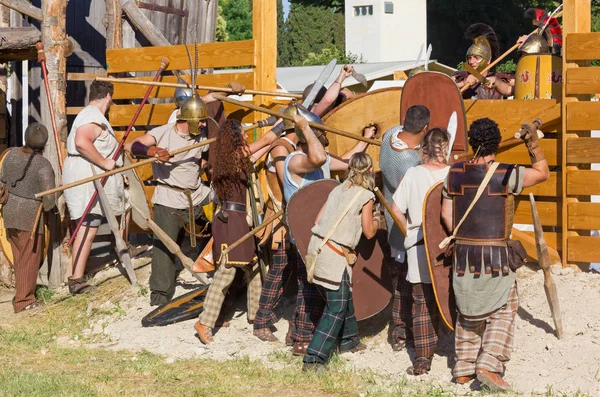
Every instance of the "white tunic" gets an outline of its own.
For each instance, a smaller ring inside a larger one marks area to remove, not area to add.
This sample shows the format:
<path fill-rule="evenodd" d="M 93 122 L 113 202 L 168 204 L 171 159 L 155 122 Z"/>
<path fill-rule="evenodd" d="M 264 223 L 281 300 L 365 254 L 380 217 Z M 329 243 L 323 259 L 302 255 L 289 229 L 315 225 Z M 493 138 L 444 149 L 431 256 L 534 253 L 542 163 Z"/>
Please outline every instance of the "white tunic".
<path fill-rule="evenodd" d="M 88 105 L 79 113 L 74 121 L 67 139 L 67 151 L 69 155 L 65 160 L 62 178 L 62 184 L 68 184 L 89 177 L 93 175 L 90 162 L 77 151 L 75 140 L 78 128 L 86 124 L 97 124 L 103 128 L 101 135 L 93 142 L 94 146 L 103 157 L 111 159 L 118 146 L 118 142 L 108 120 L 96 106 Z M 70 189 L 65 190 L 65 199 L 72 219 L 80 219 L 95 190 L 93 181 Z M 108 178 L 104 188 L 111 207 L 116 216 L 123 213 L 123 205 L 124 189 L 123 178 L 121 174 L 117 174 Z M 103 215 L 97 198 L 95 203 L 90 212 L 92 214 Z M 106 171 L 93 165 L 97 175 Z M 117 166 L 122 166 L 123 162 L 121 155 L 117 161 Z"/>

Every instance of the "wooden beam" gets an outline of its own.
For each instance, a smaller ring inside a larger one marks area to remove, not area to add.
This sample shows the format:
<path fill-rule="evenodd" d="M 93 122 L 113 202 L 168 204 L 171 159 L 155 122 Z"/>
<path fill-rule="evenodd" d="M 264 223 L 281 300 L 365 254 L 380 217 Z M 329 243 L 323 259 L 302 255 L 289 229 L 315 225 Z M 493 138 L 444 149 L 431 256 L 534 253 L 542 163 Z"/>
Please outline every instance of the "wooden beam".
<path fill-rule="evenodd" d="M 90 81 L 94 80 L 98 77 L 107 77 L 107 73 L 76 73 L 71 72 L 67 73 L 67 80 L 70 81 Z M 148 79 L 152 79 L 150 76 Z"/>
<path fill-rule="evenodd" d="M 560 178 L 561 174 L 558 172 L 551 172 L 548 180 L 540 184 L 524 189 L 522 193 L 524 195 L 529 195 L 527 194 L 532 193 L 536 196 L 558 197 L 560 194 Z"/>
<path fill-rule="evenodd" d="M 561 237 L 560 233 L 552 232 L 544 232 L 544 236 L 549 247 L 551 247 L 559 252 L 560 242 Z M 535 243 L 535 232 L 531 231 L 522 231 L 523 234 L 530 236 L 533 240 Z"/>
<path fill-rule="evenodd" d="M 567 62 L 590 60 L 600 58 L 600 33 L 570 33 L 568 36 L 568 44 L 565 48 L 565 54 Z"/>
<path fill-rule="evenodd" d="M 523 244 L 527 252 L 529 258 L 533 259 L 534 261 L 538 260 L 536 241 L 533 232 L 526 232 L 517 230 L 513 228 L 512 234 L 512 238 L 520 240 Z M 555 233 L 544 233 L 549 250 L 550 259 L 552 264 L 561 262 L 561 258 L 556 249 L 552 244 L 552 238 L 559 238 L 560 235 L 556 235 Z"/>
<path fill-rule="evenodd" d="M 122 16 L 121 1 L 119 0 L 105 0 L 106 12 L 105 16 L 106 22 L 106 48 L 109 49 L 122 48 L 122 43 L 123 39 L 122 34 L 122 21 L 121 14 Z"/>
<path fill-rule="evenodd" d="M 32 27 L 8 28 L 0 28 L 0 50 L 4 51 L 21 50 L 31 50 L 32 47 L 35 47 L 35 44 L 41 40 L 41 33 L 36 27 L 30 26 Z"/>
<path fill-rule="evenodd" d="M 530 165 L 531 163 L 528 151 L 525 145 L 521 144 L 508 150 L 499 152 L 497 156 L 498 161 L 514 164 Z M 540 139 L 540 145 L 549 165 L 554 166 L 559 165 L 558 146 L 558 140 L 549 138 Z"/>
<path fill-rule="evenodd" d="M 39 21 L 43 21 L 43 15 L 41 9 L 34 6 L 29 2 L 24 0 L 0 0 L 0 5 L 3 5 L 9 8 L 19 12 L 24 15 L 28 16 L 35 19 Z"/>
<path fill-rule="evenodd" d="M 568 226 L 569 230 L 595 230 L 600 229 L 600 203 L 582 202 L 568 203 Z"/>
<path fill-rule="evenodd" d="M 578 68 L 571 68 L 567 69 L 566 76 L 563 80 L 566 85 L 566 93 L 569 95 L 595 94 L 600 92 L 600 68 L 596 67 L 582 67 Z"/>
<path fill-rule="evenodd" d="M 146 38 L 154 46 L 168 46 L 171 44 L 149 19 L 145 16 L 136 4 L 134 0 L 121 0 L 121 7 L 127 16 L 129 20 Z"/>
<path fill-rule="evenodd" d="M 566 194 L 571 196 L 584 195 L 600 195 L 600 171 L 586 170 L 573 170 L 571 171 L 567 171 L 566 184 Z"/>
<path fill-rule="evenodd" d="M 145 9 L 152 11 L 162 12 L 163 13 L 177 15 L 182 17 L 186 17 L 190 14 L 188 10 L 181 10 L 176 8 L 163 6 L 158 5 L 150 3 L 146 3 L 141 1 L 137 1 L 138 8 Z"/>
<path fill-rule="evenodd" d="M 113 50 L 107 50 L 106 55 L 108 68 L 107 73 L 154 71 L 155 65 L 160 63 L 161 58 L 166 56 L 171 60 L 167 70 L 189 70 L 190 66 L 184 45 L 174 45 L 161 47 L 147 47 Z M 255 46 L 254 40 L 198 44 L 199 62 L 199 68 L 218 68 L 248 66 L 254 66 Z M 193 57 L 194 51 L 193 45 L 188 45 Z"/>
<path fill-rule="evenodd" d="M 567 257 L 569 262 L 600 262 L 600 238 L 587 236 L 572 236 L 567 238 L 567 248 L 568 252 Z"/>
<path fill-rule="evenodd" d="M 600 129 L 600 102 L 581 101 L 579 102 L 570 102 L 566 104 L 566 119 L 568 131 L 587 131 L 596 129 Z"/>
<path fill-rule="evenodd" d="M 566 155 L 567 159 L 567 163 L 571 164 L 594 163 L 600 163 L 600 138 L 591 138 L 584 137 L 580 138 L 567 139 L 567 150 Z"/>
<path fill-rule="evenodd" d="M 541 221 L 543 226 L 559 226 L 558 206 L 558 202 L 552 202 L 538 201 L 537 206 Z M 521 224 L 531 224 L 532 220 L 531 209 L 529 200 L 521 199 L 517 198 L 515 201 L 515 206 L 514 223 Z"/>

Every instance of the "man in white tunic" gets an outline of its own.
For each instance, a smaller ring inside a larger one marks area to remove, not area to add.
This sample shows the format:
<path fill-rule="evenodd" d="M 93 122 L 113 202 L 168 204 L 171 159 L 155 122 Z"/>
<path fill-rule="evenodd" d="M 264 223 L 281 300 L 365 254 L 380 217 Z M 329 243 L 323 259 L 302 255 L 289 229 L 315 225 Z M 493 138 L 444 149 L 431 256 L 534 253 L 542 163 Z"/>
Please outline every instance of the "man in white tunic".
<path fill-rule="evenodd" d="M 65 161 L 62 182 L 66 184 L 80 180 L 93 175 L 92 166 L 97 174 L 122 166 L 122 157 L 116 161 L 112 159 L 118 146 L 118 141 L 115 136 L 113 130 L 105 116 L 111 106 L 114 89 L 112 83 L 95 81 L 90 85 L 89 98 L 89 105 L 82 110 L 75 119 L 67 139 L 67 149 L 68 155 Z M 92 243 L 97 233 L 99 225 L 106 221 L 97 198 L 94 205 L 86 216 L 75 238 L 72 255 L 72 263 L 73 273 L 68 282 L 70 294 L 76 294 L 90 291 L 92 287 L 87 284 L 83 278 L 86 264 L 91 250 Z M 83 214 L 95 190 L 93 183 L 90 182 L 64 191 L 65 197 L 72 222 L 76 225 Z M 124 185 L 122 176 L 118 174 L 108 178 L 104 187 L 114 214 L 120 216 L 123 212 Z"/>

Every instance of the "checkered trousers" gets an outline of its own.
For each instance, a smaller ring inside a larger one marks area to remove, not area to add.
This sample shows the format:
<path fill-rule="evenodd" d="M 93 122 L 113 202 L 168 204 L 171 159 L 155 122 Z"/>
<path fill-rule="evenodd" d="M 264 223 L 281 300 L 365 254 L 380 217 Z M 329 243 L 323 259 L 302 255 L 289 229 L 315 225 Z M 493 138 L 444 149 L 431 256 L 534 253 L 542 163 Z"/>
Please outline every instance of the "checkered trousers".
<path fill-rule="evenodd" d="M 220 266 L 215 273 L 213 280 L 209 287 L 204 303 L 203 310 L 199 317 L 199 322 L 204 325 L 210 328 L 214 328 L 221 311 L 223 303 L 228 291 L 234 280 L 237 271 L 245 271 L 248 283 L 247 294 L 247 305 L 248 309 L 247 316 L 249 321 L 254 321 L 256 313 L 258 309 L 258 304 L 262 284 L 260 274 L 260 268 L 258 264 L 241 268 Z"/>
<path fill-rule="evenodd" d="M 429 359 L 433 357 L 438 340 L 437 329 L 439 322 L 439 311 L 437 306 L 433 289 L 431 284 L 418 283 L 412 285 L 412 297 L 413 301 L 412 310 L 412 335 L 414 339 L 415 353 L 415 358 L 423 357 Z"/>
<path fill-rule="evenodd" d="M 394 294 L 392 313 L 393 330 L 392 337 L 392 341 L 411 339 L 410 330 L 412 322 L 412 285 L 406 280 L 408 268 L 407 262 L 406 261 L 399 265 L 399 272 Z"/>
<path fill-rule="evenodd" d="M 315 285 L 307 281 L 307 274 L 306 267 L 302 260 L 297 260 L 297 266 L 298 290 L 296 308 L 293 318 L 294 327 L 291 339 L 295 342 L 310 342 L 316 327 L 322 315 L 325 304 L 324 299 Z"/>
<path fill-rule="evenodd" d="M 354 312 L 354 308 L 348 273 L 345 270 L 339 289 L 335 291 L 318 286 L 318 290 L 324 297 L 326 303 L 324 311 L 308 347 L 307 352 L 303 359 L 304 363 L 326 363 L 329 359 L 336 346 L 339 339 L 340 343 L 340 351 L 346 351 L 355 347 L 360 341 L 358 334 L 358 327 Z"/>
<path fill-rule="evenodd" d="M 277 320 L 274 310 L 282 297 L 284 286 L 293 272 L 294 266 L 297 266 L 298 256 L 297 252 L 295 248 L 285 249 L 285 243 L 280 243 L 277 250 L 272 251 L 271 265 L 265 278 L 259 301 L 259 306 L 254 324 L 254 329 L 266 328 L 275 324 Z"/>
<path fill-rule="evenodd" d="M 469 321 L 459 314 L 457 320 L 455 331 L 455 346 L 457 361 L 453 371 L 454 377 L 474 375 L 478 369 L 484 369 L 497 373 L 504 373 L 505 362 L 509 362 L 514 340 L 515 319 L 519 304 L 516 282 L 509 292 L 507 305 L 494 313 L 485 320 Z"/>

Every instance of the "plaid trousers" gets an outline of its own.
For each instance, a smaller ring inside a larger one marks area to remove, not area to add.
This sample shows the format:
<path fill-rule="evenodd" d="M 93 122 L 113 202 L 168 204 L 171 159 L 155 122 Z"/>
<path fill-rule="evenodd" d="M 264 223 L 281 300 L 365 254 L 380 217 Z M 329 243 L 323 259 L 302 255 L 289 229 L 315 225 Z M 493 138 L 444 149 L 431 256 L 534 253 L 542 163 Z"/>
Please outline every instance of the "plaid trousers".
<path fill-rule="evenodd" d="M 336 346 L 337 341 L 340 340 L 340 351 L 346 351 L 355 347 L 360 341 L 358 334 L 358 327 L 354 312 L 354 306 L 350 289 L 350 283 L 347 271 L 345 271 L 339 289 L 335 291 L 318 286 L 319 292 L 323 295 L 325 302 L 325 309 L 307 349 L 307 352 L 303 359 L 304 363 L 326 363 L 329 359 Z"/>
<path fill-rule="evenodd" d="M 260 266 L 256 264 L 242 268 L 219 266 L 217 270 L 207 292 L 202 312 L 199 316 L 199 322 L 204 325 L 210 328 L 214 328 L 220 314 L 227 293 L 235 278 L 238 269 L 245 272 L 248 280 L 247 297 L 247 305 L 248 309 L 247 313 L 248 321 L 254 321 L 255 316 L 258 309 L 258 301 L 260 296 L 261 286 Z"/>
<path fill-rule="evenodd" d="M 515 319 L 519 304 L 517 288 L 515 283 L 509 293 L 507 305 L 500 309 L 484 320 L 471 321 L 458 314 L 455 332 L 455 346 L 457 361 L 453 371 L 454 377 L 474 375 L 478 369 L 483 369 L 500 374 L 504 372 L 506 362 L 510 360 L 514 339 Z"/>
<path fill-rule="evenodd" d="M 321 317 L 325 306 L 325 300 L 315 285 L 307 281 L 307 273 L 305 263 L 301 260 L 297 260 L 297 270 L 298 288 L 296 308 L 293 317 L 294 328 L 292 334 L 292 340 L 295 342 L 310 342 Z"/>
<path fill-rule="evenodd" d="M 439 313 L 432 284 L 417 283 L 411 285 L 413 302 L 412 309 L 412 334 L 414 339 L 415 353 L 415 358 L 425 358 L 430 359 L 433 357 L 438 340 L 437 329 L 439 322 Z"/>
<path fill-rule="evenodd" d="M 406 280 L 408 269 L 408 265 L 406 260 L 398 266 L 400 270 L 394 293 L 394 296 L 392 312 L 392 319 L 394 327 L 392 335 L 392 340 L 395 341 L 399 339 L 408 340 L 412 339 L 412 335 L 410 335 L 410 330 L 412 327 L 412 302 L 413 296 L 411 283 Z"/>
<path fill-rule="evenodd" d="M 254 329 L 266 328 L 272 326 L 277 322 L 277 318 L 273 310 L 279 302 L 283 293 L 283 288 L 292 272 L 292 266 L 295 266 L 298 261 L 298 255 L 295 248 L 285 249 L 285 243 L 280 243 L 278 249 L 272 252 L 272 258 L 270 267 L 264 281 L 259 301 L 259 305 L 254 324 Z"/>

